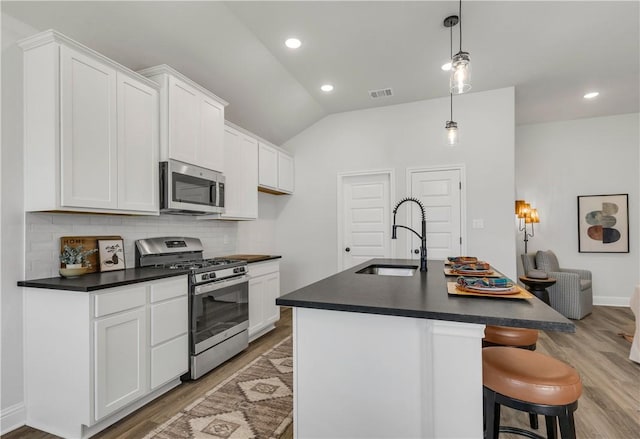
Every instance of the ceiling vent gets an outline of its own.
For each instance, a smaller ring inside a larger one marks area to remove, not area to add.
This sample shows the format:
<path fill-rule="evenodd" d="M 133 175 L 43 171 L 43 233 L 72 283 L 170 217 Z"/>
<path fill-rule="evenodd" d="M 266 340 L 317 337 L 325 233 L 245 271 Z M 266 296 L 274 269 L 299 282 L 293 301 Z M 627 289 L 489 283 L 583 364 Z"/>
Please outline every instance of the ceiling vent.
<path fill-rule="evenodd" d="M 371 90 L 368 92 L 370 96 L 372 99 L 376 99 L 385 97 L 389 97 L 393 95 L 392 89 L 390 88 L 384 88 L 386 89 Z"/>

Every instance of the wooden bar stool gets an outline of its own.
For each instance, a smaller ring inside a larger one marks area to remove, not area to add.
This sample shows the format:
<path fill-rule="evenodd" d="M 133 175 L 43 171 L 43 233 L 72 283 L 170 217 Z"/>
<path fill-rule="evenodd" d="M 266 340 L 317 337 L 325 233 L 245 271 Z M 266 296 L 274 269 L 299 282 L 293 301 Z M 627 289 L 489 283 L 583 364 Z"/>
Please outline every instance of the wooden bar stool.
<path fill-rule="evenodd" d="M 535 350 L 539 334 L 537 330 L 524 328 L 499 326 L 493 325 L 487 325 L 485 328 L 485 336 L 482 343 L 483 347 L 494 346 L 505 346 L 514 347 L 531 350 Z M 529 419 L 531 428 L 535 429 L 539 429 L 538 416 L 534 413 L 529 413 Z"/>
<path fill-rule="evenodd" d="M 485 439 L 497 439 L 499 432 L 513 433 L 536 439 L 543 437 L 531 431 L 513 427 L 500 427 L 500 406 L 504 405 L 524 412 L 540 414 L 545 416 L 547 435 L 548 439 L 556 439 L 556 417 L 559 421 L 562 439 L 576 439 L 573 412 L 577 409 L 578 401 L 582 391 L 582 383 L 576 370 L 563 362 L 543 354 L 527 350 L 508 347 L 487 347 L 482 350 L 483 364 L 483 381 L 485 425 Z"/>
<path fill-rule="evenodd" d="M 483 339 L 483 347 L 492 346 L 505 346 L 516 347 L 535 351 L 538 338 L 538 331 L 534 329 L 488 325 L 485 327 L 485 336 Z"/>

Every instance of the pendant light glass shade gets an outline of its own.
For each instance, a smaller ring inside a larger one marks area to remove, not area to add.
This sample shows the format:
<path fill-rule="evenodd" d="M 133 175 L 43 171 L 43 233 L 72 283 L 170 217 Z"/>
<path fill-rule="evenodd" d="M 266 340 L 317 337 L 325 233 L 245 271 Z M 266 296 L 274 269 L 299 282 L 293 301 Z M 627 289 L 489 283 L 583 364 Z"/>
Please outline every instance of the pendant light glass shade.
<path fill-rule="evenodd" d="M 470 81 L 471 77 L 470 60 L 468 52 L 459 52 L 452 58 L 452 63 L 450 79 L 450 93 L 455 94 L 461 94 L 470 90 L 471 86 Z"/>
<path fill-rule="evenodd" d="M 458 144 L 458 129 L 456 121 L 447 121 L 445 126 L 446 130 L 446 143 L 450 146 L 454 146 Z"/>

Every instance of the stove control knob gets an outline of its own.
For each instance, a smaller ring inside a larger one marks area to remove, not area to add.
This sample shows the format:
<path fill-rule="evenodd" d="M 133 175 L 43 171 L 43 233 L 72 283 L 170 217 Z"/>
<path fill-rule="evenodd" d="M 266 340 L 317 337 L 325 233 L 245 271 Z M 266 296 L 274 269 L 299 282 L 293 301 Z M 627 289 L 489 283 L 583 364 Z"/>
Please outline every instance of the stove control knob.
<path fill-rule="evenodd" d="M 209 273 L 204 273 L 203 275 L 202 273 L 201 279 L 204 280 L 209 279 L 210 275 L 209 277 Z"/>
<path fill-rule="evenodd" d="M 214 279 L 216 278 L 216 274 L 213 272 L 212 272 L 208 274 L 209 279 Z"/>
<path fill-rule="evenodd" d="M 244 267 L 236 267 L 238 268 L 234 268 L 233 272 L 236 273 L 243 273 L 245 271 Z"/>

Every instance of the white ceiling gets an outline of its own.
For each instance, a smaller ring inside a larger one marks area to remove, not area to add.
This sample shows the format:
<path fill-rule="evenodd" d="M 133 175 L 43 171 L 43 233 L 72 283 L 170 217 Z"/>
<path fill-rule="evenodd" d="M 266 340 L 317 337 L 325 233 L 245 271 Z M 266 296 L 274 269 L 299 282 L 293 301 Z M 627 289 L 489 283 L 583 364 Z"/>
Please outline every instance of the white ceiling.
<path fill-rule="evenodd" d="M 458 1 L 390 1 L 186 2 L 152 1 L 114 2 L 1 2 L 2 11 L 39 30 L 53 28 L 135 70 L 163 63 L 167 63 L 231 103 L 226 110 L 227 119 L 279 145 L 327 114 L 448 96 L 448 75 L 439 68 L 449 58 L 449 31 L 441 24 L 446 16 L 457 13 Z M 472 92 L 516 86 L 516 123 L 521 124 L 640 112 L 640 1 L 559 1 L 521 1 L 501 2 L 467 1 L 463 2 L 463 47 L 472 57 Z M 371 100 L 367 90 L 392 87 L 393 97 Z M 295 52 L 282 45 L 288 36 L 298 36 L 304 45 Z M 598 90 L 601 96 L 591 102 L 582 99 L 584 92 Z M 336 89 L 328 95 L 319 90 L 321 83 L 332 82 Z M 454 53 L 458 42 L 458 26 L 454 33 Z"/>

